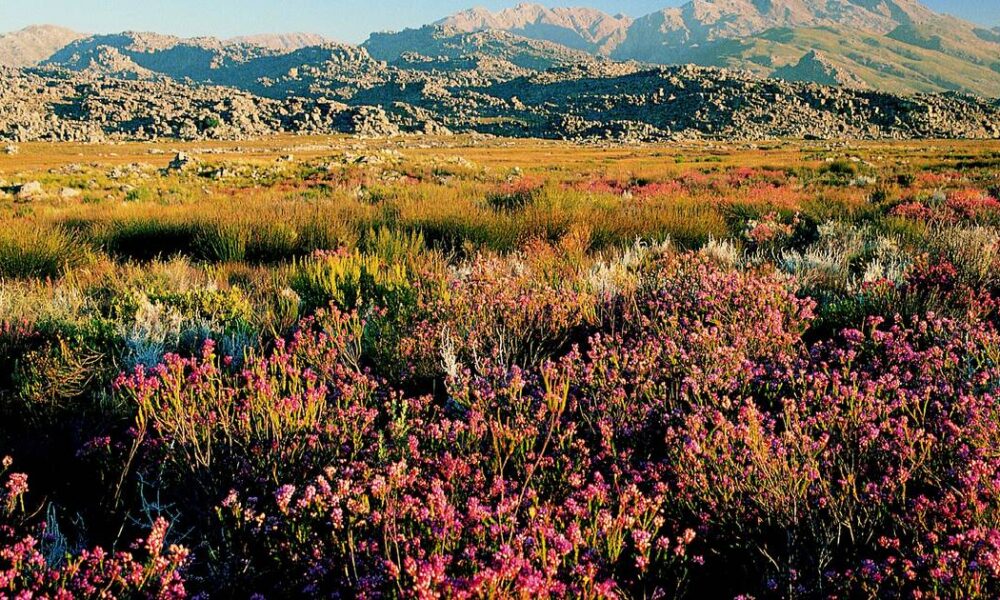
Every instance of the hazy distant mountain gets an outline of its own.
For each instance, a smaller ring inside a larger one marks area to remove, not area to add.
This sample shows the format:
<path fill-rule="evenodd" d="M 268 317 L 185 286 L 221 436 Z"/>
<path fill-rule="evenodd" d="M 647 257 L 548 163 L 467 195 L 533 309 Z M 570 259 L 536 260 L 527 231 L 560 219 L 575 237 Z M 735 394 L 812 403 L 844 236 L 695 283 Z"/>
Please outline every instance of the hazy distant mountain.
<path fill-rule="evenodd" d="M 473 8 L 442 20 L 435 24 L 465 32 L 489 30 L 500 30 L 515 33 L 526 37 L 554 42 L 568 47 L 601 55 L 608 55 L 625 40 L 628 29 L 633 23 L 632 19 L 624 15 L 611 16 L 598 10 L 587 8 L 549 8 L 536 4 L 522 4 L 494 13 L 482 8 Z"/>
<path fill-rule="evenodd" d="M 34 65 L 50 57 L 57 51 L 83 35 L 65 28 L 49 25 L 36 25 L 18 31 L 0 35 L 0 66 L 21 67 Z"/>
<path fill-rule="evenodd" d="M 228 40 L 228 43 L 257 45 L 277 50 L 291 51 L 312 46 L 321 46 L 333 41 L 319 34 L 303 33 L 286 33 L 284 34 L 259 34 L 235 37 Z"/>
<path fill-rule="evenodd" d="M 292 37 L 284 41 L 262 39 L 257 41 L 221 40 L 214 38 L 182 38 L 152 33 L 125 32 L 120 34 L 92 36 L 71 43 L 53 55 L 42 65 L 78 72 L 130 80 L 145 80 L 168 79 L 232 87 L 267 97 L 281 98 L 292 95 L 311 95 L 313 85 L 320 81 L 328 88 L 335 89 L 344 84 L 381 77 L 384 66 L 361 48 L 337 43 L 301 47 L 293 50 L 277 48 L 281 43 L 297 45 Z"/>
<path fill-rule="evenodd" d="M 394 91 L 379 87 L 394 82 L 399 88 L 396 92 L 403 98 L 417 88 L 404 89 L 414 78 L 434 84 L 484 85 L 554 68 L 590 63 L 597 60 L 588 53 L 543 40 L 536 40 L 501 31 L 463 32 L 435 25 L 393 34 L 375 34 L 361 47 L 332 43 L 288 49 L 306 40 L 290 37 L 284 40 L 253 37 L 226 41 L 213 38 L 182 38 L 152 33 L 125 32 L 120 34 L 91 36 L 71 42 L 42 64 L 72 71 L 131 80 L 169 79 L 233 87 L 267 97 L 282 98 L 293 95 L 322 96 L 344 99 L 362 91 L 369 93 L 374 89 L 387 96 Z"/>
<path fill-rule="evenodd" d="M 278 54 L 279 51 L 255 44 L 228 42 L 208 37 L 187 39 L 147 32 L 126 32 L 119 34 L 97 35 L 79 39 L 67 45 L 51 56 L 45 63 L 76 71 L 81 71 L 130 79 L 143 79 L 159 75 L 181 80 L 186 78 L 201 81 L 213 80 L 226 73 L 230 67 L 244 65 L 253 59 Z"/>

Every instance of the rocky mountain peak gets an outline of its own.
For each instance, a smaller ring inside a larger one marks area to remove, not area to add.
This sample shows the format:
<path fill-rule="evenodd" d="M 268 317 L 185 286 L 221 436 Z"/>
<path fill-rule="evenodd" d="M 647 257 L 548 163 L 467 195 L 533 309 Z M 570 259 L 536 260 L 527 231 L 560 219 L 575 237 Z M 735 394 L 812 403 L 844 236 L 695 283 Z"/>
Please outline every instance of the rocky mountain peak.
<path fill-rule="evenodd" d="M 80 37 L 72 32 L 34 28 L 0 37 L 0 64 L 32 65 L 41 60 L 44 66 L 128 79 L 169 79 L 227 86 L 278 99 L 293 95 L 310 95 L 321 88 L 337 99 L 386 86 L 384 94 L 449 93 L 449 87 L 480 85 L 583 64 L 589 69 L 603 69 L 605 60 L 665 65 L 690 64 L 743 69 L 755 75 L 906 94 L 953 90 L 1000 98 L 1000 31 L 935 13 L 916 0 L 692 0 L 636 19 L 589 8 L 555 7 L 526 2 L 497 12 L 475 7 L 425 27 L 375 34 L 362 46 L 330 45 L 324 37 L 312 34 L 258 35 L 228 39 L 179 37 L 143 32 Z M 59 51 L 40 43 L 33 59 L 21 50 L 4 64 L 4 42 L 57 34 L 73 38 Z"/>

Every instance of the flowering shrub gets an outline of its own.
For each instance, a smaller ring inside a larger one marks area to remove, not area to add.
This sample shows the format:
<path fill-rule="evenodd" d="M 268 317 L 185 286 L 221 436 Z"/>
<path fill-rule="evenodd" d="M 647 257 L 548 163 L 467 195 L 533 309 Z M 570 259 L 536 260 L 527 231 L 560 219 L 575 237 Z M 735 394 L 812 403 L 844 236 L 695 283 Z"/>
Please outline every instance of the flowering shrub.
<path fill-rule="evenodd" d="M 792 236 L 799 223 L 799 219 L 797 215 L 787 224 L 778 213 L 771 212 L 765 215 L 759 220 L 751 220 L 747 223 L 744 235 L 746 240 L 759 247 L 775 247 Z"/>
<path fill-rule="evenodd" d="M 565 365 L 548 364 L 537 378 L 518 370 L 496 370 L 483 378 L 466 373 L 450 382 L 454 409 L 439 408 L 427 399 L 400 401 L 388 410 L 388 428 L 366 432 L 362 456 L 380 456 L 380 460 L 340 461 L 305 486 L 283 485 L 267 498 L 248 499 L 233 491 L 223 503 L 223 514 L 239 536 L 250 536 L 239 546 L 255 550 L 247 560 L 258 573 L 295 573 L 304 593 L 321 596 L 353 591 L 368 594 L 399 592 L 411 597 L 513 595 L 605 597 L 631 590 L 679 589 L 685 578 L 686 565 L 700 558 L 688 556 L 688 547 L 696 540 L 693 530 L 672 530 L 663 518 L 667 489 L 658 472 L 614 454 L 577 421 L 580 407 L 571 393 Z"/>
<path fill-rule="evenodd" d="M 555 265 L 549 264 L 547 269 L 542 260 L 517 257 L 512 260 L 495 257 L 480 257 L 473 261 L 466 271 L 457 273 L 441 306 L 444 350 L 452 371 L 460 364 L 470 366 L 482 373 L 488 364 L 515 365 L 535 365 L 565 344 L 575 328 L 581 327 L 593 312 L 593 298 Z"/>
<path fill-rule="evenodd" d="M 327 452 L 357 452 L 353 445 L 363 426 L 374 418 L 372 408 L 379 384 L 360 367 L 362 321 L 356 316 L 332 310 L 305 320 L 289 342 L 279 341 L 270 355 L 248 358 L 241 368 L 234 368 L 231 359 L 217 357 L 213 341 L 206 342 L 199 357 L 187 358 L 169 354 L 163 364 L 149 371 L 140 365 L 133 374 L 123 374 L 114 384 L 122 398 L 136 406 L 135 445 L 159 457 L 157 468 L 169 467 L 166 473 L 181 482 L 195 482 L 209 495 L 231 486 L 259 483 L 261 478 L 281 479 L 323 459 Z"/>
<path fill-rule="evenodd" d="M 926 571 L 907 573 L 906 588 L 929 593 L 953 585 L 957 595 L 964 585 L 981 585 L 982 572 L 961 574 L 962 562 L 974 558 L 954 556 L 953 574 L 941 580 L 933 573 L 934 550 L 918 545 L 930 521 L 909 520 L 915 506 L 929 507 L 919 518 L 931 519 L 932 510 L 950 511 L 953 493 L 985 492 L 979 483 L 958 483 L 965 469 L 980 461 L 964 454 L 988 440 L 968 441 L 965 418 L 991 404 L 1000 371 L 991 359 L 1000 341 L 996 334 L 973 331 L 958 322 L 930 318 L 920 322 L 885 325 L 876 320 L 869 322 L 868 333 L 848 329 L 839 340 L 817 345 L 803 362 L 764 380 L 770 393 L 755 401 L 744 401 L 737 414 L 728 415 L 714 409 L 697 409 L 671 434 L 690 451 L 679 452 L 675 462 L 681 485 L 696 508 L 730 545 L 746 535 L 747 523 L 760 523 L 749 528 L 748 551 L 759 550 L 768 560 L 774 584 L 791 594 L 832 586 L 856 594 L 859 589 L 887 591 L 902 582 L 887 583 L 871 569 L 878 560 L 889 574 L 904 563 Z M 962 521 L 966 526 L 996 526 L 969 514 Z M 761 534 L 773 526 L 781 534 L 769 539 Z M 871 546 L 864 541 L 886 538 Z"/>
<path fill-rule="evenodd" d="M 984 191 L 975 189 L 958 189 L 946 194 L 938 191 L 926 201 L 912 200 L 897 205 L 890 212 L 894 216 L 923 221 L 938 221 L 948 223 L 995 223 L 1000 214 L 1000 201 Z"/>
<path fill-rule="evenodd" d="M 131 551 L 111 553 L 99 547 L 82 551 L 76 556 L 46 558 L 39 543 L 46 535 L 44 526 L 35 528 L 37 532 L 25 533 L 26 523 L 24 497 L 28 491 L 28 477 L 22 473 L 8 473 L 13 461 L 8 457 L 3 459 L 1 474 L 5 479 L 0 495 L 0 589 L 0 598 L 46 598 L 65 599 L 83 597 L 115 598 L 120 597 L 178 599 L 188 597 L 181 571 L 188 557 L 188 550 L 178 545 L 164 546 L 170 523 L 161 518 L 156 520 L 148 536 L 135 542 Z"/>

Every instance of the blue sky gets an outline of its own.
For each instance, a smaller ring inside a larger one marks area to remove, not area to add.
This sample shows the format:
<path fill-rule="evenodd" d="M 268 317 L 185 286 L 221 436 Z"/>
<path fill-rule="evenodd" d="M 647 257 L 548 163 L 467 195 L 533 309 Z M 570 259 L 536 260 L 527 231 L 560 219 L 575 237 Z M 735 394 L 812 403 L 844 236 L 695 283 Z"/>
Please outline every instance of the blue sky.
<path fill-rule="evenodd" d="M 473 5 L 496 9 L 516 4 L 517 0 L 131 0 L 0 0 L 0 31 L 15 30 L 30 24 L 49 23 L 62 25 L 86 32 L 116 32 L 126 30 L 148 30 L 185 36 L 204 35 L 227 36 L 254 33 L 301 31 L 321 33 L 343 41 L 360 42 L 372 31 L 393 30 L 424 24 Z M 991 26 L 1000 24 L 1000 0 L 924 0 L 932 8 Z M 622 12 L 636 17 L 667 6 L 681 4 L 684 0 L 571 0 L 542 3 L 550 5 L 588 5 L 613 13 Z"/>

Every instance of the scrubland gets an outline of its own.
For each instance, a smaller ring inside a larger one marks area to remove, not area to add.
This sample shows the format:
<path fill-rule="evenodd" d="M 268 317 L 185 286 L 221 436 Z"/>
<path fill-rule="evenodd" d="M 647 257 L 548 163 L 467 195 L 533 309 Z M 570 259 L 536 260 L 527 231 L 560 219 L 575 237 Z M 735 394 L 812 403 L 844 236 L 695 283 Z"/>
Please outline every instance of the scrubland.
<path fill-rule="evenodd" d="M 397 143 L 287 137 L 235 144 L 26 145 L 0 164 L 0 410 L 0 597 L 492 597 L 670 598 L 675 597 L 996 597 L 1000 590 L 1000 144 L 777 142 L 768 147 L 703 144 L 627 148 L 453 139 Z M 165 170 L 178 148 L 199 159 L 179 170 Z M 29 180 L 41 183 L 41 193 L 17 193 Z"/>

